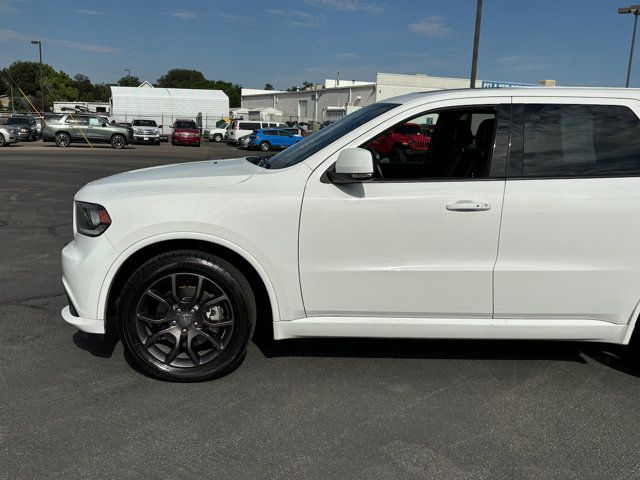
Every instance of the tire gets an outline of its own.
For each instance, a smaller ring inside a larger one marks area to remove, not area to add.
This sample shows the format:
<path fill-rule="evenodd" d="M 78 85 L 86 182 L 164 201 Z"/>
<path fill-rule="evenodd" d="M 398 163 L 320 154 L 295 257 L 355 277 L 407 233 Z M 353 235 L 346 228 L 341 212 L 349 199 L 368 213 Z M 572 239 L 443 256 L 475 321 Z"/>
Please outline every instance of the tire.
<path fill-rule="evenodd" d="M 222 135 L 220 134 L 215 134 L 212 140 L 217 143 L 221 142 L 223 139 Z"/>
<path fill-rule="evenodd" d="M 254 295 L 249 283 L 239 270 L 222 258 L 200 251 L 183 250 L 161 254 L 151 259 L 137 269 L 124 286 L 118 310 L 118 329 L 128 357 L 136 369 L 149 376 L 169 381 L 190 382 L 209 380 L 222 376 L 236 368 L 243 360 L 256 323 L 256 304 Z"/>
<path fill-rule="evenodd" d="M 122 149 L 127 145 L 126 138 L 122 135 L 120 134 L 116 134 L 111 137 L 111 141 L 110 141 L 112 148 L 117 149 Z"/>
<path fill-rule="evenodd" d="M 3 134 L 1 132 L 0 135 L 0 147 L 3 147 L 7 145 L 6 140 Z"/>
<path fill-rule="evenodd" d="M 155 145 L 158 146 L 159 146 L 161 142 L 160 143 L 160 139 L 159 139 L 155 141 Z"/>
<path fill-rule="evenodd" d="M 58 147 L 64 148 L 68 146 L 71 142 L 71 138 L 69 134 L 65 132 L 60 132 L 55 134 L 55 142 Z"/>
<path fill-rule="evenodd" d="M 266 152 L 270 150 L 270 146 L 269 142 L 264 141 L 259 144 L 260 151 Z"/>

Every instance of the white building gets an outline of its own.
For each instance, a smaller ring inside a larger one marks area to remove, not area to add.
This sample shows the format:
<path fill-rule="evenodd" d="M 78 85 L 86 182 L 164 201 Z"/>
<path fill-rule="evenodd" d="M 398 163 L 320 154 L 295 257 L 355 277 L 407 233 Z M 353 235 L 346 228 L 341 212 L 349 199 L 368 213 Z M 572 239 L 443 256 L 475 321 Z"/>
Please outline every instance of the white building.
<path fill-rule="evenodd" d="M 140 87 L 111 87 L 111 117 L 117 121 L 130 123 L 133 119 L 141 118 L 155 120 L 158 125 L 162 125 L 162 133 L 167 135 L 171 132 L 170 127 L 177 118 L 188 118 L 195 119 L 203 129 L 214 128 L 217 121 L 228 116 L 229 112 L 229 98 L 222 90 L 190 89 L 168 88 L 154 87 L 146 81 Z"/>
<path fill-rule="evenodd" d="M 409 93 L 446 89 L 469 88 L 469 79 L 463 78 L 438 77 L 421 74 L 412 75 L 383 73 L 377 73 L 375 82 L 368 82 L 348 80 L 326 79 L 323 85 L 318 85 L 299 91 L 292 92 L 251 89 L 242 89 L 242 108 L 248 110 L 271 107 L 283 111 L 280 121 L 315 121 L 319 122 L 338 119 L 354 110 L 378 101 Z M 475 86 L 485 88 L 497 88 L 503 86 L 525 86 L 507 82 L 489 82 L 477 79 Z"/>

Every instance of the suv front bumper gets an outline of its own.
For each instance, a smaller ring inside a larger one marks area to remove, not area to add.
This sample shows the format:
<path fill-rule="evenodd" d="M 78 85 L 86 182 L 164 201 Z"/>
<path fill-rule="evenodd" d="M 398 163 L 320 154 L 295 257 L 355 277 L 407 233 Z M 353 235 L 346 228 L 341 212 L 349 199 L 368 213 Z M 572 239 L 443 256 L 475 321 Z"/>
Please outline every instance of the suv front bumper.
<path fill-rule="evenodd" d="M 62 251 L 62 282 L 68 297 L 70 305 L 64 308 L 61 313 L 64 320 L 83 331 L 90 333 L 105 333 L 105 308 L 99 306 L 104 281 L 110 267 L 115 260 L 115 250 L 104 234 L 97 237 L 88 237 L 81 235 L 76 235 L 73 241 L 67 244 Z M 109 288 L 108 284 L 103 288 Z"/>

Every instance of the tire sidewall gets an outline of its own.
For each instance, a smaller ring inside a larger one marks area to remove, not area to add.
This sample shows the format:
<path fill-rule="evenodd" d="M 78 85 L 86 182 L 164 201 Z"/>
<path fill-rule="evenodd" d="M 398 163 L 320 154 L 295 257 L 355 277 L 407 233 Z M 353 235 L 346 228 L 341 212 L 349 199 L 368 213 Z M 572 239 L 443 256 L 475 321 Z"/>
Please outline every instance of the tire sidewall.
<path fill-rule="evenodd" d="M 0 135 L 0 147 L 4 147 L 6 144 L 6 140 L 3 134 L 1 132 Z"/>
<path fill-rule="evenodd" d="M 215 136 L 214 134 L 213 141 L 217 143 L 218 143 L 222 141 L 222 135 L 218 134 L 216 134 Z"/>
<path fill-rule="evenodd" d="M 189 252 L 178 252 L 171 254 L 164 254 L 150 260 L 138 269 L 124 287 L 118 315 L 118 328 L 123 344 L 143 371 L 155 377 L 173 381 L 199 381 L 212 379 L 224 374 L 228 367 L 244 355 L 255 325 L 256 313 L 255 301 L 249 283 L 237 269 L 224 260 L 209 254 Z M 200 367 L 182 368 L 165 365 L 150 354 L 139 339 L 136 327 L 136 309 L 142 293 L 155 281 L 169 274 L 186 272 L 203 274 L 222 287 L 229 297 L 234 317 L 234 326 L 230 340 L 223 352 L 210 362 Z"/>

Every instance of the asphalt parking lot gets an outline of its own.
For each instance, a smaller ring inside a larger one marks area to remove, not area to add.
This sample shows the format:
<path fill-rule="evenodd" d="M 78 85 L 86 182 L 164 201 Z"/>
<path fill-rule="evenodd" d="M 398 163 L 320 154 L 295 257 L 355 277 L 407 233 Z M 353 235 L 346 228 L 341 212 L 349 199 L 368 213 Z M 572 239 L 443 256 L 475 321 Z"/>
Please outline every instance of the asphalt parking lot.
<path fill-rule="evenodd" d="M 211 158 L 238 157 L 238 151 L 224 144 L 204 143 L 202 147 L 138 146 L 119 151 L 100 146 L 93 150 L 81 145 L 65 149 L 37 143 L 13 146 L 0 151 L 0 478 L 182 478 L 437 479 L 640 478 L 640 408 L 640 370 L 633 362 L 620 360 L 614 347 L 570 343 L 434 341 L 320 340 L 252 343 L 243 366 L 228 376 L 205 384 L 172 384 L 145 378 L 127 364 L 120 344 L 100 336 L 82 334 L 62 320 L 59 313 L 66 302 L 60 280 L 60 250 L 71 238 L 72 196 L 84 183 L 111 174 L 140 167 Z"/>

